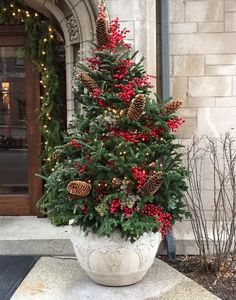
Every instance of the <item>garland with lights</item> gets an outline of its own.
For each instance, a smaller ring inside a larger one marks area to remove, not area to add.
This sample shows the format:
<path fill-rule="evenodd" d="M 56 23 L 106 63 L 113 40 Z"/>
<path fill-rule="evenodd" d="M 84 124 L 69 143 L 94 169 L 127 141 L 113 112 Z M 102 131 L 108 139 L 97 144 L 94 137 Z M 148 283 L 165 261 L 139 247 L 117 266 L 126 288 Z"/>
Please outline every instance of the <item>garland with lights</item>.
<path fill-rule="evenodd" d="M 151 100 L 151 82 L 152 76 L 147 75 L 141 62 L 136 62 L 130 46 L 125 41 L 128 30 L 120 30 L 119 20 L 115 19 L 108 22 L 102 3 L 97 21 L 96 36 L 97 40 L 92 49 L 92 57 L 87 58 L 85 62 L 78 64 L 78 70 L 75 76 L 75 98 L 83 107 L 83 114 L 79 114 L 65 140 L 65 144 L 55 150 L 59 163 L 54 172 L 47 178 L 44 197 L 48 214 L 52 221 L 57 224 L 68 223 L 69 219 L 74 219 L 74 224 L 80 226 L 85 232 L 95 232 L 101 235 L 109 235 L 118 228 L 124 237 L 134 240 L 141 236 L 146 232 L 155 232 L 159 230 L 163 236 L 169 231 L 176 220 L 181 220 L 186 214 L 183 198 L 186 187 L 185 180 L 187 173 L 181 162 L 181 155 L 177 150 L 182 146 L 176 143 L 174 133 L 184 121 L 175 115 L 176 110 L 180 107 L 181 103 L 177 99 L 165 104 L 158 98 Z"/>
<path fill-rule="evenodd" d="M 42 143 L 41 149 L 42 171 L 43 176 L 48 176 L 53 171 L 56 164 L 55 158 L 53 154 L 55 146 L 62 144 L 62 134 L 64 129 L 64 125 L 62 121 L 62 113 L 65 108 L 65 102 L 62 96 L 63 94 L 61 90 L 62 82 L 60 66 L 58 59 L 58 48 L 63 39 L 55 28 L 51 20 L 46 19 L 38 13 L 24 6 L 22 1 L 14 0 L 10 1 L 6 0 L 0 0 L 0 24 L 4 25 L 13 24 L 22 24 L 24 27 L 27 34 L 27 44 L 25 48 L 25 55 L 30 57 L 36 69 L 40 75 L 41 93 L 40 100 L 41 98 L 40 120 Z"/>

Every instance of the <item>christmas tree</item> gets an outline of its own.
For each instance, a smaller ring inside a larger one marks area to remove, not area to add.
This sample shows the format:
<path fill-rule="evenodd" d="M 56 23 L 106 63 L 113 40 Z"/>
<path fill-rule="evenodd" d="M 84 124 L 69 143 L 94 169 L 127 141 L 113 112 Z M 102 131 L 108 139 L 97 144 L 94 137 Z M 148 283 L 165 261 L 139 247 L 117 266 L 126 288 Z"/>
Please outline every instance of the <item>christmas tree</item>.
<path fill-rule="evenodd" d="M 66 143 L 56 149 L 54 155 L 58 161 L 56 169 L 46 180 L 45 193 L 41 203 L 54 223 L 58 224 L 65 223 L 71 218 L 86 231 L 92 231 L 102 235 L 109 235 L 114 229 L 119 229 L 125 237 L 129 237 L 133 240 L 139 237 L 145 232 L 156 231 L 160 230 L 164 236 L 174 222 L 181 219 L 186 213 L 182 195 L 186 189 L 185 178 L 187 173 L 181 163 L 180 145 L 176 141 L 175 132 L 184 121 L 174 114 L 181 105 L 181 101 L 173 100 L 164 104 L 159 98 L 151 99 L 151 76 L 147 75 L 141 62 L 135 62 L 137 52 L 133 54 L 130 45 L 124 41 L 129 30 L 121 30 L 118 18 L 108 22 L 104 6 L 100 4 L 100 12 L 97 20 L 96 41 L 93 45 L 91 57 L 87 58 L 85 63 L 79 63 L 75 78 L 75 97 L 80 104 L 82 113 L 78 114 L 74 123 L 66 137 Z"/>

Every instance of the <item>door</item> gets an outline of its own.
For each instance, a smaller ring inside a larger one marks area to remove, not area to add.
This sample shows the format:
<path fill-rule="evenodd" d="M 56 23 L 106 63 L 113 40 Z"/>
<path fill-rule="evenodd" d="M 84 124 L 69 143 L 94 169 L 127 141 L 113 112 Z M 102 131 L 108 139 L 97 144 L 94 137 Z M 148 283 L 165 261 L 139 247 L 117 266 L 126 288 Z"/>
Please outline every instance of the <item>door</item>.
<path fill-rule="evenodd" d="M 39 75 L 34 69 L 29 59 L 24 59 L 23 52 L 27 37 L 22 27 L 14 25 L 5 26 L 1 25 L 0 28 L 0 215 L 31 215 L 39 213 L 35 206 L 42 193 L 42 183 L 40 178 L 34 174 L 40 173 L 40 143 L 39 120 L 40 96 Z"/>

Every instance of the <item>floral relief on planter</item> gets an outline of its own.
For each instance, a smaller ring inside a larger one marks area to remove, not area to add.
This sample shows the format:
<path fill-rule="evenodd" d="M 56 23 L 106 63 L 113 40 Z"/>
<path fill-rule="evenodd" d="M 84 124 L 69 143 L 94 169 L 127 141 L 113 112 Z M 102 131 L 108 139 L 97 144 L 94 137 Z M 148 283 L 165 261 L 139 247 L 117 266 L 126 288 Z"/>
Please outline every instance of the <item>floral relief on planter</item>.
<path fill-rule="evenodd" d="M 90 233 L 86 235 L 79 226 L 71 226 L 71 238 L 77 258 L 81 266 L 91 279 L 100 284 L 114 286 L 121 286 L 133 284 L 141 280 L 148 271 L 152 264 L 161 241 L 161 233 L 146 233 L 141 237 L 132 243 L 130 241 L 123 238 L 118 230 L 112 233 L 110 237 L 99 236 L 96 234 Z"/>

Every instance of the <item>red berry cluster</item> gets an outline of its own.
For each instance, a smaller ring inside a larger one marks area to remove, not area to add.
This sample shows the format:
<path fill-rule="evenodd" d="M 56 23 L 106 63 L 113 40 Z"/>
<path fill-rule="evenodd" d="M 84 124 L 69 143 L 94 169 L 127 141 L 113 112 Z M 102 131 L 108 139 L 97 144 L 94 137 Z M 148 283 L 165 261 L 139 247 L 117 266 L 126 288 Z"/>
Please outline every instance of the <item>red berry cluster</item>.
<path fill-rule="evenodd" d="M 117 161 L 115 160 L 108 160 L 107 162 L 107 166 L 110 166 L 111 167 L 116 165 Z"/>
<path fill-rule="evenodd" d="M 126 131 L 117 129 L 116 128 L 112 128 L 109 130 L 111 135 L 116 135 L 120 137 L 123 137 L 126 141 L 130 142 L 134 142 L 135 143 L 139 142 L 139 141 L 136 136 L 135 132 L 133 132 L 129 130 Z"/>
<path fill-rule="evenodd" d="M 167 212 L 163 212 L 163 209 L 153 204 L 145 204 L 144 207 L 144 213 L 148 215 L 149 216 L 154 216 L 156 217 L 156 221 L 161 223 L 160 230 L 160 231 L 162 234 L 162 236 L 165 236 L 167 232 L 171 230 L 172 229 L 172 225 L 171 221 L 172 219 L 171 215 Z"/>
<path fill-rule="evenodd" d="M 114 84 L 114 86 L 120 90 L 120 91 L 117 92 L 117 94 L 123 101 L 127 103 L 130 102 L 135 95 L 135 91 L 133 81 L 131 81 L 124 84 L 122 83 L 118 84 Z"/>
<path fill-rule="evenodd" d="M 82 148 L 82 146 L 77 140 L 73 139 L 68 143 L 68 144 L 75 148 Z"/>
<path fill-rule="evenodd" d="M 98 70 L 100 65 L 102 64 L 102 62 L 100 58 L 92 57 L 88 58 L 86 58 L 86 59 L 88 66 L 89 67 L 93 70 Z"/>
<path fill-rule="evenodd" d="M 88 205 L 86 204 L 84 204 L 82 208 L 82 211 L 85 215 L 88 214 L 89 208 L 88 210 Z"/>
<path fill-rule="evenodd" d="M 132 215 L 133 211 L 133 209 L 128 207 L 125 207 L 121 206 L 121 200 L 119 199 L 112 199 L 110 206 L 110 208 L 109 212 L 112 213 L 118 212 L 120 211 L 124 213 L 122 214 L 124 214 L 126 218 L 128 218 Z"/>
<path fill-rule="evenodd" d="M 121 200 L 119 199 L 112 199 L 110 206 L 110 213 L 118 212 L 121 204 Z"/>
<path fill-rule="evenodd" d="M 109 130 L 111 135 L 116 135 L 122 137 L 128 142 L 133 142 L 135 143 L 144 142 L 148 140 L 152 137 L 159 139 L 162 134 L 163 134 L 164 130 L 163 128 L 150 127 L 151 131 L 151 133 L 147 131 L 146 132 L 142 132 L 140 133 L 128 130 L 127 131 L 121 130 L 114 128 L 110 128 L 110 130 Z"/>
<path fill-rule="evenodd" d="M 89 95 L 94 98 L 96 98 L 100 96 L 101 92 L 99 89 L 96 88 L 94 89 L 93 90 L 89 92 Z"/>
<path fill-rule="evenodd" d="M 129 32 L 130 31 L 125 29 L 121 30 L 120 29 L 119 19 L 118 18 L 114 18 L 116 19 L 111 20 L 109 28 L 109 41 L 108 48 L 113 49 L 114 49 L 120 44 L 121 46 L 130 48 L 130 45 L 124 42 L 124 40 Z"/>
<path fill-rule="evenodd" d="M 150 75 L 145 75 L 141 78 L 137 77 L 135 77 L 133 81 L 134 81 L 135 85 L 137 85 L 139 87 L 152 87 L 150 80 L 150 79 L 154 77 Z"/>
<path fill-rule="evenodd" d="M 121 59 L 119 63 L 117 67 L 116 66 L 115 74 L 113 76 L 114 79 L 123 80 L 125 76 L 127 76 L 129 73 L 129 68 L 134 65 L 134 62 L 131 60 L 125 59 Z"/>
<path fill-rule="evenodd" d="M 133 209 L 128 207 L 124 207 L 122 210 L 126 218 L 128 218 L 132 215 L 133 211 Z"/>
<path fill-rule="evenodd" d="M 100 3 L 99 6 L 99 17 L 104 17 L 105 18 L 106 17 L 104 4 L 102 3 Z"/>
<path fill-rule="evenodd" d="M 171 130 L 173 132 L 177 131 L 177 130 L 185 121 L 184 119 L 177 117 L 172 119 L 171 119 L 167 121 L 167 124 L 168 126 Z"/>
<path fill-rule="evenodd" d="M 97 102 L 100 107 L 106 107 L 106 103 L 104 99 L 98 99 Z"/>
<path fill-rule="evenodd" d="M 101 180 L 96 188 L 96 192 L 97 196 L 96 195 L 96 200 L 101 201 L 104 197 L 106 194 L 106 188 L 105 181 L 102 180 L 102 182 Z"/>
<path fill-rule="evenodd" d="M 132 173 L 134 178 L 136 179 L 138 183 L 137 188 L 139 189 L 144 185 L 147 180 L 147 172 L 141 168 L 139 167 L 133 167 L 131 170 Z"/>
<path fill-rule="evenodd" d="M 78 168 L 80 168 L 80 170 L 78 170 L 79 175 L 80 174 L 84 173 L 87 169 L 87 165 L 83 165 L 79 162 L 77 162 L 76 164 L 75 162 L 75 167 Z"/>

